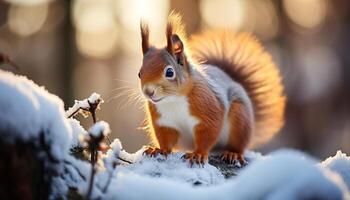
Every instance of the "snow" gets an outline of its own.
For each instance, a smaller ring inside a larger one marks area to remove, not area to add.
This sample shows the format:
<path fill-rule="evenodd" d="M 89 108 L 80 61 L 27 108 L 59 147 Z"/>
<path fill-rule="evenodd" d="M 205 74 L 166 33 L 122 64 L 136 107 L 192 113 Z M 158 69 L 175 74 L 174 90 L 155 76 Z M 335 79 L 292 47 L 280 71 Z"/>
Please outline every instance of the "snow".
<path fill-rule="evenodd" d="M 120 173 L 131 173 L 145 176 L 154 177 L 161 177 L 177 181 L 180 183 L 191 185 L 199 183 L 206 186 L 218 184 L 224 182 L 225 178 L 218 169 L 211 165 L 207 164 L 202 167 L 196 165 L 191 168 L 185 160 L 181 159 L 182 153 L 178 152 L 171 155 L 167 158 L 160 156 L 153 158 L 147 157 L 136 163 L 132 165 L 124 166 L 118 166 L 116 170 Z"/>
<path fill-rule="evenodd" d="M 350 157 L 341 151 L 337 151 L 336 155 L 328 158 L 320 164 L 320 167 L 326 168 L 334 172 L 338 173 L 342 177 L 344 181 L 347 185 L 348 189 L 350 189 Z"/>
<path fill-rule="evenodd" d="M 335 173 L 319 168 L 315 165 L 316 161 L 302 153 L 292 150 L 284 150 L 272 153 L 266 158 L 255 161 L 246 168 L 235 178 L 224 181 L 208 186 L 195 186 L 183 183 L 183 181 L 167 176 L 158 177 L 143 175 L 136 170 L 137 174 L 133 171 L 115 170 L 114 177 L 111 182 L 113 189 L 108 190 L 105 199 L 126 199 L 130 200 L 145 199 L 166 199 L 170 200 L 183 199 L 203 200 L 208 199 L 289 199 L 346 199 L 350 197 L 345 185 L 341 178 Z M 175 170 L 173 168 L 167 172 L 176 174 L 176 171 L 184 168 Z M 133 192 L 130 188 L 135 188 L 138 192 Z"/>
<path fill-rule="evenodd" d="M 89 102 L 93 104 L 99 103 L 99 102 L 101 99 L 100 94 L 98 94 L 94 92 L 95 93 L 92 93 L 88 99 L 88 103 Z"/>
<path fill-rule="evenodd" d="M 0 109 L 1 113 L 0 118 L 0 136 L 2 140 L 8 143 L 14 143 L 17 141 L 27 142 L 33 144 L 39 149 L 37 153 L 37 158 L 44 160 L 44 165 L 46 172 L 56 174 L 63 173 L 63 160 L 69 152 L 70 142 L 72 135 L 72 130 L 70 125 L 66 119 L 62 100 L 55 95 L 51 94 L 42 87 L 38 86 L 32 81 L 23 76 L 19 76 L 12 73 L 0 70 Z M 58 198 L 64 196 L 68 188 L 65 183 L 58 176 L 53 176 L 51 184 L 52 193 L 50 194 L 50 198 Z"/>
<path fill-rule="evenodd" d="M 100 121 L 96 123 L 88 130 L 90 131 L 88 131 L 90 135 L 96 138 L 100 137 L 101 136 L 106 136 L 111 132 L 110 127 L 108 123 L 104 121 Z"/>
<path fill-rule="evenodd" d="M 88 110 L 90 109 L 90 105 L 93 104 L 99 105 L 99 104 L 104 102 L 100 95 L 96 93 L 92 93 L 89 98 L 82 100 L 75 100 L 75 102 L 73 106 L 69 108 L 66 112 L 66 117 L 68 118 L 73 117 L 77 114 L 79 113 L 83 115 L 85 117 L 89 116 L 89 114 Z M 98 106 L 97 108 L 99 108 Z"/>
<path fill-rule="evenodd" d="M 32 81 L 23 76 L 18 76 L 11 73 L 0 70 L 0 108 L 1 112 L 0 119 L 0 130 L 1 138 L 13 142 L 18 139 L 24 141 L 35 140 L 39 141 L 40 134 L 44 134 L 45 142 L 50 145 L 51 154 L 57 159 L 59 160 L 63 159 L 64 155 L 68 152 L 71 138 L 71 128 L 65 117 L 64 107 L 61 99 L 45 90 L 44 88 L 37 85 Z"/>
<path fill-rule="evenodd" d="M 122 146 L 120 141 L 118 140 L 120 139 L 115 139 L 110 145 L 111 149 L 108 150 L 104 158 L 103 159 L 105 167 L 109 170 L 113 170 L 114 166 L 115 165 L 119 162 L 118 159 L 119 155 L 120 157 L 120 153 L 122 150 Z"/>
<path fill-rule="evenodd" d="M 81 138 L 84 138 L 88 134 L 86 130 L 81 126 L 79 121 L 73 118 L 69 118 L 68 121 L 72 129 L 72 133 L 71 148 L 78 147 L 83 147 L 83 146 L 80 141 L 81 141 Z"/>
<path fill-rule="evenodd" d="M 269 197 L 266 199 L 298 199 L 304 197 L 308 199 L 320 195 L 323 197 L 332 197 L 335 199 L 342 199 L 343 195 L 348 192 L 344 187 L 344 183 L 333 177 L 336 174 L 326 175 L 324 171 L 316 166 L 317 161 L 303 153 L 293 150 L 282 150 L 271 153 L 268 158 L 257 161 L 243 170 L 235 180 L 240 189 L 234 193 L 237 199 L 258 199 L 264 197 Z M 254 188 L 254 192 L 251 192 L 251 188 Z M 331 172 L 326 173 L 331 174 Z"/>
<path fill-rule="evenodd" d="M 67 185 L 68 186 L 74 188 L 81 189 L 81 188 L 86 182 L 87 181 L 90 174 L 91 167 L 89 163 L 85 161 L 74 158 L 73 156 L 68 155 L 65 159 L 65 172 L 63 175 L 63 179 Z"/>

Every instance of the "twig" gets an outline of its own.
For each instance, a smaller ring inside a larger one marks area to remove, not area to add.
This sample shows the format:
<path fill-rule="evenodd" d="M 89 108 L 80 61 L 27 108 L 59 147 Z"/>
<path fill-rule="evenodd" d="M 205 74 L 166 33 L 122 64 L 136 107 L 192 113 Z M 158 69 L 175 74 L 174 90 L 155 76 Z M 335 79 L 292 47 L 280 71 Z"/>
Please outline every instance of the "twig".
<path fill-rule="evenodd" d="M 8 56 L 2 53 L 0 53 L 0 64 L 3 63 L 9 64 L 12 68 L 13 67 L 16 71 L 20 71 L 18 65 L 13 62 Z"/>
<path fill-rule="evenodd" d="M 116 158 L 118 159 L 129 164 L 134 164 L 132 162 L 119 157 Z"/>
<path fill-rule="evenodd" d="M 104 102 L 102 98 L 100 98 L 100 95 L 96 93 L 92 93 L 89 98 L 82 100 L 76 100 L 73 106 L 69 108 L 66 112 L 66 117 L 69 118 L 73 117 L 74 116 L 82 110 L 81 114 L 85 117 L 86 117 L 93 112 L 97 112 L 96 111 L 99 107 L 100 104 Z M 96 116 L 93 116 L 94 124 L 96 121 Z"/>
<path fill-rule="evenodd" d="M 90 128 L 89 133 L 89 140 L 88 142 L 91 155 L 91 171 L 89 184 L 88 191 L 86 195 L 86 199 L 90 199 L 92 193 L 94 178 L 96 172 L 95 165 L 98 157 L 98 153 L 97 150 L 100 146 L 105 137 L 110 133 L 110 129 L 108 124 L 103 121 L 101 121 L 96 123 Z M 91 112 L 92 116 L 94 116 L 94 112 Z M 96 118 L 93 118 L 95 123 Z"/>
<path fill-rule="evenodd" d="M 97 153 L 95 149 L 96 149 L 93 144 L 91 148 L 91 171 L 89 184 L 88 191 L 86 197 L 87 200 L 89 200 L 91 196 L 94 180 L 95 172 L 95 163 L 97 159 Z"/>

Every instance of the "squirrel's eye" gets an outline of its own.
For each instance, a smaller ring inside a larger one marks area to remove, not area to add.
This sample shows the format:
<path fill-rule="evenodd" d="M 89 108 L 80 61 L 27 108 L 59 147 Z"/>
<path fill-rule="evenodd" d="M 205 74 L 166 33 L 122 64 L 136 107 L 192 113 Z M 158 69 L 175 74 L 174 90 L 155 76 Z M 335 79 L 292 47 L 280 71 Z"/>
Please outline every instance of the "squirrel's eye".
<path fill-rule="evenodd" d="M 139 78 L 141 78 L 141 72 L 139 72 L 138 75 Z"/>
<path fill-rule="evenodd" d="M 165 77 L 170 78 L 174 78 L 175 74 L 174 69 L 172 68 L 167 68 L 165 72 Z"/>

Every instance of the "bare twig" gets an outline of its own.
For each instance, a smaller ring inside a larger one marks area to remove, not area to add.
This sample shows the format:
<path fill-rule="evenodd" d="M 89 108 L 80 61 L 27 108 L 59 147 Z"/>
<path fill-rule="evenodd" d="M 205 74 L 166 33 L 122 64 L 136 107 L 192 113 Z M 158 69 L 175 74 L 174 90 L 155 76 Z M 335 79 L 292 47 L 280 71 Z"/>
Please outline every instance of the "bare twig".
<path fill-rule="evenodd" d="M 20 71 L 18 65 L 13 62 L 9 57 L 9 56 L 6 55 L 2 53 L 0 53 L 0 64 L 3 63 L 9 64 L 12 68 L 13 67 L 16 71 Z"/>
<path fill-rule="evenodd" d="M 86 197 L 87 200 L 89 200 L 91 196 L 94 181 L 95 171 L 96 173 L 95 167 L 95 163 L 97 159 L 97 152 L 95 147 L 93 146 L 95 145 L 91 145 L 91 171 L 89 184 L 88 191 Z"/>
<path fill-rule="evenodd" d="M 117 159 L 118 159 L 129 164 L 133 164 L 133 162 L 126 160 L 120 157 L 117 157 Z"/>

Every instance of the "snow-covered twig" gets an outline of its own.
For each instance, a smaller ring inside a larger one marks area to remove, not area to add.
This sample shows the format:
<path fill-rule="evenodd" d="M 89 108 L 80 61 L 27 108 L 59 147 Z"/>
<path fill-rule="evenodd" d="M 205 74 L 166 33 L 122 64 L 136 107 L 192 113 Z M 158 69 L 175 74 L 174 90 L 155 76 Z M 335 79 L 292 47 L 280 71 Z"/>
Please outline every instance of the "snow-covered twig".
<path fill-rule="evenodd" d="M 101 146 L 103 145 L 103 141 L 106 136 L 111 132 L 110 129 L 109 124 L 103 121 L 101 121 L 96 123 L 88 130 L 89 134 L 88 143 L 91 154 L 91 172 L 89 185 L 87 194 L 86 195 L 86 199 L 90 199 L 91 194 L 96 170 L 95 169 L 95 164 L 97 160 L 98 156 L 98 154 L 97 149 Z"/>
<path fill-rule="evenodd" d="M 100 121 L 96 123 L 89 129 L 89 132 L 88 130 L 90 136 L 94 138 L 97 138 L 107 136 L 111 131 L 108 123 L 104 121 Z"/>
<path fill-rule="evenodd" d="M 73 106 L 69 108 L 66 112 L 66 117 L 69 118 L 73 117 L 77 114 L 79 113 L 83 115 L 84 117 L 88 117 L 91 113 L 95 124 L 96 120 L 95 112 L 97 108 L 98 109 L 99 109 L 99 105 L 104 102 L 100 95 L 96 93 L 92 93 L 90 97 L 86 99 L 82 100 L 75 100 L 75 102 Z"/>
<path fill-rule="evenodd" d="M 100 109 L 100 104 L 104 102 L 104 101 L 100 96 L 100 94 L 94 92 L 94 93 L 91 94 L 89 98 L 82 100 L 75 100 L 75 104 L 66 111 L 66 117 L 69 118 L 73 117 L 79 113 L 85 117 L 87 117 L 90 115 L 91 115 L 93 119 L 93 123 L 95 124 L 97 120 L 96 117 L 96 110 L 99 109 Z M 110 139 L 107 135 L 106 137 L 110 145 L 111 141 Z"/>

